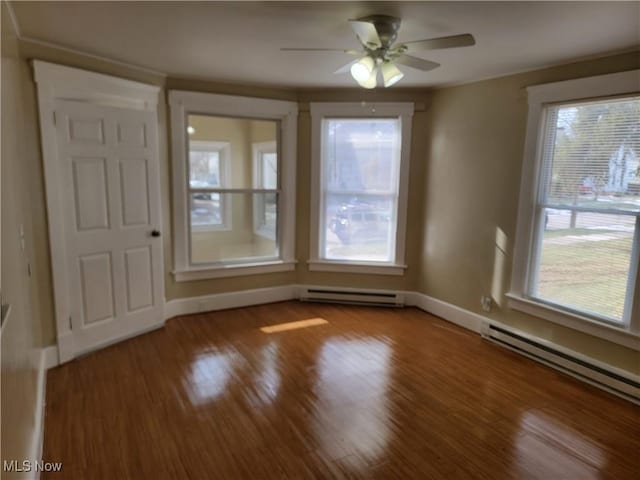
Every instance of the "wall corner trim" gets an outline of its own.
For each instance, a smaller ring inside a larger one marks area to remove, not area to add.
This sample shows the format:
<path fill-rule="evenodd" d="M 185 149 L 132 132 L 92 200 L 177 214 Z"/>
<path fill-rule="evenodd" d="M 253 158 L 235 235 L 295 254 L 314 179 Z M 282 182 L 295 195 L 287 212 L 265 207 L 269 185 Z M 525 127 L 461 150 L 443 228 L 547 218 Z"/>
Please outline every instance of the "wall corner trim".
<path fill-rule="evenodd" d="M 44 358 L 44 366 L 45 370 L 53 368 L 60 364 L 58 350 L 58 345 L 50 345 L 42 349 L 42 354 Z"/>
<path fill-rule="evenodd" d="M 479 334 L 484 323 L 490 321 L 489 318 L 483 316 L 454 305 L 419 292 L 405 292 L 406 305 L 410 306 L 414 306 L 426 312 L 444 319 L 459 326 Z"/>

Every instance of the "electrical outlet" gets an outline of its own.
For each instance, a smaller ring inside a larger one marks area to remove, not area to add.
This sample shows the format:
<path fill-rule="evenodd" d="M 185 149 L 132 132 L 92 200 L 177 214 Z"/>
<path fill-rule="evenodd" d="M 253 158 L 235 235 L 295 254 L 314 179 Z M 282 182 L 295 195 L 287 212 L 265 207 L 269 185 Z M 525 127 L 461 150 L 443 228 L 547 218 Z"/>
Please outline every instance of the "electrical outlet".
<path fill-rule="evenodd" d="M 492 307 L 492 300 L 490 296 L 486 295 L 485 295 L 481 297 L 481 303 L 483 311 L 488 312 L 490 312 Z"/>

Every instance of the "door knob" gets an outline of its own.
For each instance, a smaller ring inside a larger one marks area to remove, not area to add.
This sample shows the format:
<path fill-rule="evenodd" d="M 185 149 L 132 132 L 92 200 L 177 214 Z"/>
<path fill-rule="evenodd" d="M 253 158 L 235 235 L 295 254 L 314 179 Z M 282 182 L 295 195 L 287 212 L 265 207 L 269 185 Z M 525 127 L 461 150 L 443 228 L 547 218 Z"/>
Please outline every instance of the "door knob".
<path fill-rule="evenodd" d="M 151 236 L 154 237 L 160 237 L 161 235 L 160 231 L 154 229 L 153 231 L 152 229 Z"/>

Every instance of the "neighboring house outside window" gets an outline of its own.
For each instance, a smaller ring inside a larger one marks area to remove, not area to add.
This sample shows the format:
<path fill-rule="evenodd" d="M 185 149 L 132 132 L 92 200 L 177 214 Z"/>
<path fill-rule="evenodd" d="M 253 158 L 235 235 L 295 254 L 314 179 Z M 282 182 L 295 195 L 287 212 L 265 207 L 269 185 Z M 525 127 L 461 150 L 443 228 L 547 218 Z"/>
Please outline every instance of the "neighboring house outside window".
<path fill-rule="evenodd" d="M 512 291 L 509 295 L 513 307 L 541 317 L 625 344 L 637 344 L 640 331 L 639 281 L 640 245 L 640 126 L 640 73 L 635 71 L 533 87 L 529 89 L 530 107 L 524 170 L 521 187 L 520 214 L 515 255 Z"/>

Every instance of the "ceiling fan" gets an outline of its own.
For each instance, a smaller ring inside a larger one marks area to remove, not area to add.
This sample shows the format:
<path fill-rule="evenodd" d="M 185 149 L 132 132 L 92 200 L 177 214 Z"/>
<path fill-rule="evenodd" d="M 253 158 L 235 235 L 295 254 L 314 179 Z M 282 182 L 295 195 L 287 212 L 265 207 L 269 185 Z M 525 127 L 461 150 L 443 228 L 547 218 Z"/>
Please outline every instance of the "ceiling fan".
<path fill-rule="evenodd" d="M 399 64 L 423 71 L 428 71 L 438 67 L 438 63 L 433 62 L 406 54 L 422 50 L 431 50 L 456 47 L 471 46 L 475 44 L 475 38 L 470 34 L 464 34 L 434 38 L 394 45 L 401 22 L 400 18 L 384 15 L 371 15 L 353 20 L 349 20 L 350 24 L 362 46 L 363 50 L 343 49 L 311 48 L 280 48 L 284 51 L 323 52 L 327 51 L 340 52 L 351 55 L 361 56 L 360 60 L 353 61 L 339 69 L 334 73 L 343 73 L 350 71 L 353 78 L 364 88 L 376 88 L 378 72 L 381 73 L 384 87 L 390 87 L 405 76 L 395 64 Z"/>

